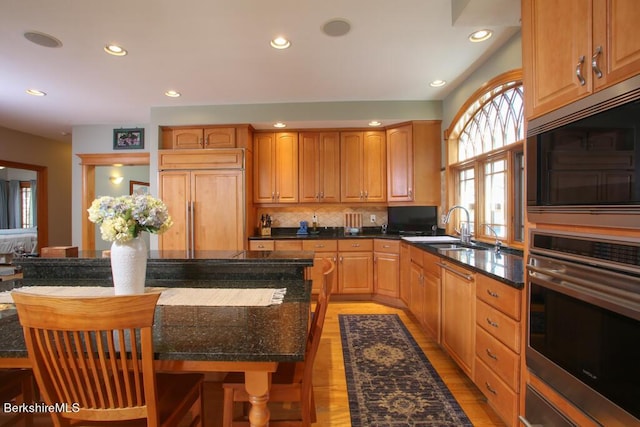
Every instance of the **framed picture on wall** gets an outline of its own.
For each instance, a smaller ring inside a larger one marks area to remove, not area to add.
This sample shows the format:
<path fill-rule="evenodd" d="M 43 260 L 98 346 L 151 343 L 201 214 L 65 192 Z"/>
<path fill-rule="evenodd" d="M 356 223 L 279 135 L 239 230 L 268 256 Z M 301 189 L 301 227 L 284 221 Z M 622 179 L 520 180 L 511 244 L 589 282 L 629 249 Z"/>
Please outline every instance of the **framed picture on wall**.
<path fill-rule="evenodd" d="M 149 183 L 147 182 L 135 181 L 131 180 L 129 184 L 130 190 L 130 195 L 145 195 L 149 193 Z"/>
<path fill-rule="evenodd" d="M 113 140 L 113 148 L 118 150 L 123 149 L 144 149 L 144 128 L 134 128 L 126 129 L 120 128 L 122 129 L 114 129 Z"/>

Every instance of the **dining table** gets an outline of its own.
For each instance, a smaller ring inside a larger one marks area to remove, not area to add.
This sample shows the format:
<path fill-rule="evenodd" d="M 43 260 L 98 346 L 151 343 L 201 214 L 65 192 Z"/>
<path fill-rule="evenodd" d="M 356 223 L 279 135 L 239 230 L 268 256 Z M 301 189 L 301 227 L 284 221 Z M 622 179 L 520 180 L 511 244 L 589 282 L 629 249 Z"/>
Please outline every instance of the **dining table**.
<path fill-rule="evenodd" d="M 154 312 L 153 341 L 156 370 L 170 372 L 243 372 L 245 376 L 245 388 L 250 397 L 249 422 L 251 426 L 268 426 L 270 414 L 267 405 L 272 374 L 281 362 L 295 362 L 304 360 L 311 304 L 311 281 L 304 279 L 304 268 L 313 265 L 313 253 L 277 253 L 271 257 L 243 252 L 239 258 L 231 259 L 229 254 L 212 254 L 199 260 L 200 265 L 194 268 L 192 259 L 185 259 L 182 264 L 174 255 L 170 260 L 161 256 L 154 259 L 163 267 L 153 266 L 153 257 L 149 262 L 151 274 L 147 274 L 146 290 L 163 292 Z M 25 342 L 15 307 L 7 297 L 13 289 L 31 292 L 61 292 L 66 295 L 108 294 L 113 292 L 111 278 L 67 268 L 75 260 L 59 259 L 38 262 L 30 260 L 22 264 L 25 278 L 0 283 L 0 368 L 30 368 Z M 255 302 L 255 293 L 271 290 L 276 297 L 272 302 Z M 37 270 L 46 264 L 52 273 L 48 276 Z M 102 262 L 95 263 L 96 257 L 89 256 L 85 260 L 101 268 Z M 154 268 L 160 268 L 165 274 L 153 274 Z M 82 260 L 76 260 L 76 267 L 83 264 Z M 185 275 L 182 271 L 192 271 Z"/>

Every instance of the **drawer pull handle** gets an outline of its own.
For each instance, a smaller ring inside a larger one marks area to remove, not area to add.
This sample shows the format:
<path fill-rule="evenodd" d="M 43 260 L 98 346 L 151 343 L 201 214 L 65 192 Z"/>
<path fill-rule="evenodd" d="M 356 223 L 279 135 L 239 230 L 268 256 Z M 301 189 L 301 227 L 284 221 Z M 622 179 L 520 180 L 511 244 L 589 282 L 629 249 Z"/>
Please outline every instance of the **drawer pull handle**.
<path fill-rule="evenodd" d="M 495 395 L 497 395 L 497 391 L 493 388 L 491 386 L 488 382 L 485 382 L 485 386 L 489 392 L 490 392 Z"/>
<path fill-rule="evenodd" d="M 360 244 L 353 244 L 350 246 L 355 247 L 360 247 Z"/>
<path fill-rule="evenodd" d="M 575 73 L 580 85 L 584 86 L 586 82 L 582 74 L 582 65 L 583 65 L 585 61 L 585 57 L 583 54 L 581 57 L 580 55 L 578 62 L 576 66 Z"/>
<path fill-rule="evenodd" d="M 322 244 L 318 244 L 314 246 L 317 248 L 322 248 L 325 246 Z"/>
<path fill-rule="evenodd" d="M 488 295 L 490 295 L 490 296 L 495 298 L 499 298 L 499 294 L 488 289 L 487 290 Z"/>
<path fill-rule="evenodd" d="M 599 56 L 601 55 L 602 51 L 602 47 L 598 46 L 595 51 L 592 57 L 592 68 L 594 73 L 598 79 L 602 78 L 603 75 L 598 63 Z"/>
<path fill-rule="evenodd" d="M 498 357 L 489 350 L 491 349 L 486 349 L 486 352 L 489 357 L 494 360 L 498 360 Z"/>
<path fill-rule="evenodd" d="M 493 327 L 498 328 L 499 324 L 493 321 L 489 318 L 487 316 L 486 320 L 489 325 Z"/>

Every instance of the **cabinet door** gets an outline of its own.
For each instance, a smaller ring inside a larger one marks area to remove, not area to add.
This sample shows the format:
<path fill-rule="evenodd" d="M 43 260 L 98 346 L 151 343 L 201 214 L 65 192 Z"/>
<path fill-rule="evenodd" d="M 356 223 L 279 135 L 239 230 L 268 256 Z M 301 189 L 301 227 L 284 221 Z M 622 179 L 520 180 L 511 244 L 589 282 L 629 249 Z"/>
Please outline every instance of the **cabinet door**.
<path fill-rule="evenodd" d="M 468 376 L 472 377 L 475 348 L 475 281 L 472 274 L 466 271 L 451 266 L 442 270 L 441 278 L 442 282 L 442 345 Z"/>
<path fill-rule="evenodd" d="M 364 202 L 382 202 L 386 201 L 386 140 L 384 132 L 374 131 L 376 132 L 364 132 L 364 152 L 363 159 L 364 163 L 363 167 L 364 177 Z"/>
<path fill-rule="evenodd" d="M 244 234 L 244 217 L 243 172 L 236 170 L 217 170 L 215 171 L 192 171 L 191 190 L 193 207 L 192 224 L 195 250 L 243 250 Z"/>
<path fill-rule="evenodd" d="M 600 78 L 594 70 L 592 75 L 596 90 L 612 85 L 640 73 L 640 34 L 637 30 L 637 26 L 640 19 L 640 2 L 636 0 L 606 0 L 606 1 L 593 1 L 594 24 L 593 29 L 593 55 L 600 47 L 600 52 L 595 61 L 603 74 Z"/>
<path fill-rule="evenodd" d="M 187 239 L 189 238 L 188 227 L 188 204 L 191 200 L 190 191 L 190 172 L 186 171 L 170 171 L 168 172 L 160 172 L 159 177 L 159 196 L 164 202 L 174 222 L 173 226 L 164 233 L 159 235 L 159 250 L 186 250 L 189 244 Z"/>
<path fill-rule="evenodd" d="M 363 170 L 364 160 L 364 145 L 362 132 L 342 132 L 340 136 L 340 160 L 341 168 L 340 172 L 341 186 L 341 202 L 362 202 L 364 197 L 364 174 Z"/>
<path fill-rule="evenodd" d="M 186 149 L 203 148 L 203 128 L 193 128 L 191 129 L 175 129 L 172 131 L 173 149 Z"/>
<path fill-rule="evenodd" d="M 340 201 L 340 148 L 338 132 L 304 132 L 299 134 L 299 171 L 300 179 L 299 202 L 315 202 L 336 203 Z"/>
<path fill-rule="evenodd" d="M 441 280 L 438 267 L 439 257 L 424 252 L 423 257 L 424 283 L 424 326 L 428 333 L 439 343 L 441 339 L 440 335 L 441 313 Z"/>
<path fill-rule="evenodd" d="M 339 258 L 339 292 L 345 294 L 369 294 L 373 292 L 373 256 L 372 252 L 349 252 L 347 253 L 340 253 Z"/>
<path fill-rule="evenodd" d="M 387 202 L 413 201 L 414 178 L 413 171 L 413 139 L 412 124 L 387 130 L 386 144 L 387 166 Z"/>
<path fill-rule="evenodd" d="M 275 195 L 276 191 L 275 186 L 275 140 L 276 136 L 275 133 L 257 133 L 254 138 L 253 161 L 254 159 L 253 197 L 255 203 L 271 203 L 275 202 Z"/>
<path fill-rule="evenodd" d="M 208 128 L 204 129 L 203 135 L 204 139 L 204 148 L 236 148 L 236 133 L 234 127 L 224 127 L 222 128 Z"/>
<path fill-rule="evenodd" d="M 410 285 L 411 293 L 409 305 L 409 310 L 416 318 L 420 324 L 424 324 L 424 276 L 422 266 L 412 261 L 410 264 Z"/>
<path fill-rule="evenodd" d="M 399 271 L 400 266 L 399 255 L 395 254 L 383 253 L 376 252 L 374 255 L 374 293 L 382 295 L 397 298 L 399 293 Z"/>
<path fill-rule="evenodd" d="M 275 181 L 276 203 L 294 203 L 298 201 L 298 137 L 297 133 L 276 133 L 275 138 L 275 156 Z"/>
<path fill-rule="evenodd" d="M 400 286 L 399 290 L 400 294 L 400 298 L 408 307 L 411 298 L 410 275 L 410 267 L 411 263 L 409 245 L 403 241 L 400 245 L 400 274 L 399 278 L 400 282 Z"/>
<path fill-rule="evenodd" d="M 592 92 L 593 79 L 591 75 L 590 66 L 591 55 L 593 51 L 591 42 L 592 0 L 523 0 L 522 8 L 523 60 L 525 73 L 526 109 L 528 118 L 536 117 L 583 97 Z M 575 73 L 578 68 L 584 79 L 583 85 Z"/>
<path fill-rule="evenodd" d="M 324 260 L 329 260 L 336 263 L 337 255 L 335 252 L 316 252 L 314 256 L 314 264 L 312 267 L 308 267 L 306 271 L 306 280 L 312 280 L 312 293 L 317 294 L 319 293 L 322 286 L 322 282 L 324 279 L 323 268 L 324 270 Z M 328 286 L 332 293 L 337 291 L 337 274 L 331 274 L 331 282 Z"/>

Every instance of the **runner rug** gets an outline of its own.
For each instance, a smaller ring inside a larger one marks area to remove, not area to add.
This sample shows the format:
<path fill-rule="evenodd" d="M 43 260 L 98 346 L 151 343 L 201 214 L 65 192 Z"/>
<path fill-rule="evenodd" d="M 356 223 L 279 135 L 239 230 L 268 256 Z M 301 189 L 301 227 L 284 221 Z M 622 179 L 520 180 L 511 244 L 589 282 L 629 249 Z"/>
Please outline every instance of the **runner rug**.
<path fill-rule="evenodd" d="M 340 326 L 349 400 L 352 427 L 417 426 L 473 426 L 466 415 L 398 316 L 394 314 L 381 315 L 339 315 Z"/>

